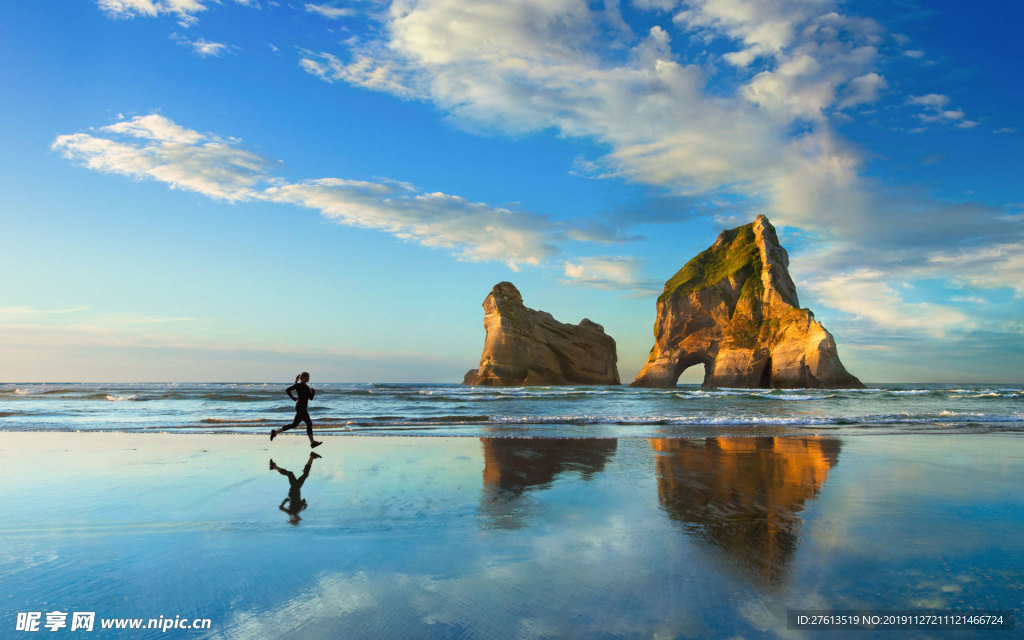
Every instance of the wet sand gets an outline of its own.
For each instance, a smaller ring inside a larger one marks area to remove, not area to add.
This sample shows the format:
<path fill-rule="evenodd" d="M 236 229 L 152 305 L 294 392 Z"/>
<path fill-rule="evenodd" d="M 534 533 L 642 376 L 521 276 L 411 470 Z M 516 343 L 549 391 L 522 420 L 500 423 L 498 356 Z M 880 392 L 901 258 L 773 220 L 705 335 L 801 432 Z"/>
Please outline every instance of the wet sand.
<path fill-rule="evenodd" d="M 554 439 L 326 437 L 312 462 L 305 437 L 159 434 L 0 432 L 0 536 L 0 637 L 13 636 L 18 612 L 72 611 L 96 611 L 96 618 L 210 618 L 210 630 L 97 630 L 82 637 L 167 638 L 337 638 L 886 637 L 1012 637 L 1013 631 L 798 631 L 786 629 L 787 609 L 1024 609 L 1024 439 L 1006 435 L 972 435 L 671 439 Z"/>

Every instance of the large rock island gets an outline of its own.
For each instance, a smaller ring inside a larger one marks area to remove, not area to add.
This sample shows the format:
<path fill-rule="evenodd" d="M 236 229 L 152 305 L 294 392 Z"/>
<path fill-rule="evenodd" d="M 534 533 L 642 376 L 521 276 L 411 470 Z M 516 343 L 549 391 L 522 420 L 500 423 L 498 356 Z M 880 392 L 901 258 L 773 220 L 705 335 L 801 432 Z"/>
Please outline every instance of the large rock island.
<path fill-rule="evenodd" d="M 835 341 L 808 309 L 799 308 L 796 288 L 788 272 L 788 254 L 780 245 L 774 228 L 763 214 L 752 223 L 722 232 L 713 245 L 690 261 L 668 281 L 657 303 L 654 348 L 632 386 L 645 387 L 673 387 L 684 370 L 699 363 L 705 366 L 703 386 L 751 388 L 864 388 L 860 381 L 845 370 L 838 356 Z"/>
<path fill-rule="evenodd" d="M 496 284 L 484 301 L 486 338 L 479 369 L 468 371 L 462 384 L 490 386 L 526 386 L 583 384 L 606 385 L 620 385 L 615 341 L 603 331 L 603 327 L 585 318 L 577 325 L 558 322 L 547 312 L 534 310 L 524 306 L 520 292 L 508 281 Z"/>

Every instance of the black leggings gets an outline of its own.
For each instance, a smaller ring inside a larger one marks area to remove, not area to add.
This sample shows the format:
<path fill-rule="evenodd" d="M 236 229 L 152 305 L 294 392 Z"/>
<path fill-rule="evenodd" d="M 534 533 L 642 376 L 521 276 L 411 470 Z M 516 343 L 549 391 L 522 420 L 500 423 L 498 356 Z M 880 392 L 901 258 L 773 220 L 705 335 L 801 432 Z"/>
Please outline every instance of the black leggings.
<path fill-rule="evenodd" d="M 305 422 L 307 434 L 311 440 L 313 437 L 312 422 L 307 409 L 303 408 L 298 410 L 297 408 L 295 417 L 290 425 L 281 428 L 279 432 L 283 432 L 296 427 L 301 422 Z"/>

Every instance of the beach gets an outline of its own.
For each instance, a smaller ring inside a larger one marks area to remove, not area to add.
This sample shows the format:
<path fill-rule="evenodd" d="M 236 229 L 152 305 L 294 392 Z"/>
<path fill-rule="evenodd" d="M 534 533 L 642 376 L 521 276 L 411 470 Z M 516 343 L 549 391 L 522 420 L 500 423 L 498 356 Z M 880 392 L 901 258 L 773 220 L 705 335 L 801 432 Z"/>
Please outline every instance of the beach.
<path fill-rule="evenodd" d="M 326 436 L 314 459 L 301 432 L 269 442 L 265 436 L 161 433 L 2 432 L 0 436 L 0 506 L 5 514 L 0 565 L 3 636 L 14 635 L 19 613 L 95 612 L 95 631 L 60 629 L 60 634 L 118 638 L 287 638 L 918 637 L 1010 637 L 1014 631 L 951 630 L 849 631 L 788 629 L 788 610 L 1018 610 L 1024 608 L 1024 499 L 1018 489 L 1024 470 L 1024 446 L 1016 434 L 968 434 L 671 438 L 545 438 Z M 123 619 L 209 621 L 207 629 L 100 629 L 101 620 Z"/>

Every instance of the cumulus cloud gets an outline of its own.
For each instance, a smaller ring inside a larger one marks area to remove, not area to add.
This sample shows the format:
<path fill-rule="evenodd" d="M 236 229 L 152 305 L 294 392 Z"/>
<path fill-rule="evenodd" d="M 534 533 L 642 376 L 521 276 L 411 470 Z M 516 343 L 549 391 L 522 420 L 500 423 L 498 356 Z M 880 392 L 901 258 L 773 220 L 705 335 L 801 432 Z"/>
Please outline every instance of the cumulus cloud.
<path fill-rule="evenodd" d="M 839 109 L 866 103 L 873 103 L 879 99 L 880 92 L 888 87 L 887 81 L 877 73 L 872 72 L 855 78 L 849 82 L 838 105 Z"/>
<path fill-rule="evenodd" d="M 807 208 L 831 196 L 833 202 L 863 202 L 859 152 L 837 140 L 828 123 L 830 112 L 874 102 L 888 85 L 876 68 L 881 27 L 872 21 L 838 14 L 837 3 L 825 0 L 766 3 L 743 0 L 700 0 L 681 8 L 672 2 L 642 3 L 642 8 L 674 11 L 674 22 L 695 37 L 705 34 L 737 43 L 727 60 L 749 75 L 733 95 L 718 95 L 708 89 L 708 69 L 683 62 L 673 50 L 673 36 L 660 24 L 636 35 L 616 12 L 597 11 L 581 0 L 499 2 L 495 0 L 475 2 L 397 0 L 391 3 L 378 37 L 356 42 L 347 52 L 305 51 L 300 63 L 306 71 L 330 82 L 342 82 L 436 104 L 466 126 L 512 133 L 551 129 L 566 137 L 594 140 L 610 151 L 598 158 L 579 158 L 572 170 L 588 176 L 621 178 L 668 189 L 675 195 L 737 194 L 777 208 L 772 214 L 782 222 L 812 224 L 820 228 L 854 209 L 847 205 L 842 212 Z M 791 124 L 803 119 L 813 127 L 794 138 Z"/>
<path fill-rule="evenodd" d="M 560 252 L 554 242 L 588 232 L 555 222 L 539 214 L 496 207 L 439 192 L 424 192 L 409 184 L 392 180 L 362 181 L 325 177 L 292 184 L 269 174 L 270 162 L 257 154 L 238 147 L 241 141 L 188 129 L 159 114 L 139 116 L 86 132 L 58 136 L 51 147 L 69 160 L 93 170 L 141 179 L 151 179 L 217 199 L 232 202 L 259 200 L 295 204 L 319 211 L 325 218 L 343 225 L 377 229 L 425 246 L 448 249 L 461 259 L 475 261 L 501 261 L 516 269 L 521 264 L 537 265 Z"/>
<path fill-rule="evenodd" d="M 768 63 L 771 67 L 756 74 L 742 90 L 744 96 L 764 109 L 784 118 L 823 118 L 826 110 L 836 104 L 838 91 L 844 94 L 839 108 L 876 100 L 879 88 L 884 88 L 884 79 L 872 70 L 876 62 L 882 27 L 872 20 L 839 14 L 837 3 L 819 0 L 785 0 L 769 3 L 752 0 L 693 0 L 673 18 L 675 22 L 690 30 L 735 41 L 741 48 L 723 55 L 723 60 L 743 69 L 759 59 Z"/>

